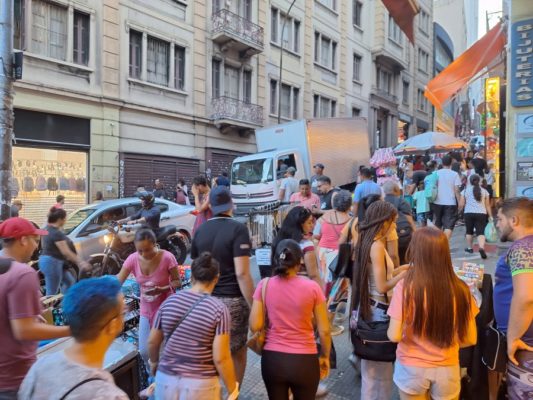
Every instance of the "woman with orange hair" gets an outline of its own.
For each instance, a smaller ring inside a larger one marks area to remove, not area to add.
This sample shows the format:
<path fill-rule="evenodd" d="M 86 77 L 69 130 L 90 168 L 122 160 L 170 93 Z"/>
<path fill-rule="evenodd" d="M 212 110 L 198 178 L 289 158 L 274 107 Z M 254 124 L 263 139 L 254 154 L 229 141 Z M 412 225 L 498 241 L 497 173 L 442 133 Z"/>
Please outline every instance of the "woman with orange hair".
<path fill-rule="evenodd" d="M 459 348 L 474 345 L 477 339 L 475 317 L 479 310 L 466 284 L 455 275 L 452 264 L 448 240 L 443 232 L 434 228 L 425 227 L 414 232 L 408 253 L 408 257 L 411 265 L 404 278 L 396 285 L 388 311 L 390 318 L 388 336 L 391 341 L 398 342 L 393 380 L 399 389 L 401 399 L 427 399 L 428 397 L 442 399 L 458 399 L 460 388 Z"/>

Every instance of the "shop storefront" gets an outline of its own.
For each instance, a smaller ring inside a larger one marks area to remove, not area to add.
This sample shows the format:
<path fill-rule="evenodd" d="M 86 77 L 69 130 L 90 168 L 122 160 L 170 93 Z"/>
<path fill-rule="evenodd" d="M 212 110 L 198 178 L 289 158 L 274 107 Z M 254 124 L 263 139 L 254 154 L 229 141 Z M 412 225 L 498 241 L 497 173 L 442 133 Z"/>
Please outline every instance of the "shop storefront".
<path fill-rule="evenodd" d="M 48 210 L 56 203 L 56 196 L 60 194 L 65 196 L 65 211 L 70 212 L 86 204 L 88 196 L 87 192 L 89 151 L 90 147 L 90 120 L 61 115 L 38 112 L 20 109 L 15 109 L 15 130 L 16 143 L 13 148 L 13 163 L 11 189 L 13 200 L 21 200 L 24 205 L 19 215 L 40 224 L 45 222 Z"/>
<path fill-rule="evenodd" d="M 398 116 L 397 129 L 397 143 L 401 143 L 407 139 L 408 139 L 409 135 L 409 130 L 411 123 L 412 118 L 410 116 L 400 112 Z"/>

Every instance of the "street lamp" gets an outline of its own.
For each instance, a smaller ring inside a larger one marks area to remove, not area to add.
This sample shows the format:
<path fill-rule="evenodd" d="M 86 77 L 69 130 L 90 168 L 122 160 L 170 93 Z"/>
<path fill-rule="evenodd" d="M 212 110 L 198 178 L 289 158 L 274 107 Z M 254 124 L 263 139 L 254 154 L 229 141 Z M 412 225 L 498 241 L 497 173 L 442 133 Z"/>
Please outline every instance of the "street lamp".
<path fill-rule="evenodd" d="M 297 0 L 293 0 L 291 3 L 284 20 L 282 26 L 280 41 L 281 46 L 280 51 L 279 74 L 278 98 L 278 124 L 282 123 L 281 122 L 281 98 L 282 82 L 283 60 L 284 46 L 283 41 L 285 26 L 290 14 L 292 8 L 296 1 Z M 280 14 L 281 17 L 281 11 Z"/>

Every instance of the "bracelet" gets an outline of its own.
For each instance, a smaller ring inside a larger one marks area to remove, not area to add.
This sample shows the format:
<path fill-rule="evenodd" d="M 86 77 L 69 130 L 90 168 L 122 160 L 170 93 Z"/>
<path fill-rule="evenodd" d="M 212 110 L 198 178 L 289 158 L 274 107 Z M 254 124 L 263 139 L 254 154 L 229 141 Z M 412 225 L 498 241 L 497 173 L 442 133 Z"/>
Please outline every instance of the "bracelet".
<path fill-rule="evenodd" d="M 234 391 L 228 396 L 227 400 L 237 400 L 239 396 L 239 382 L 236 382 L 236 387 Z"/>

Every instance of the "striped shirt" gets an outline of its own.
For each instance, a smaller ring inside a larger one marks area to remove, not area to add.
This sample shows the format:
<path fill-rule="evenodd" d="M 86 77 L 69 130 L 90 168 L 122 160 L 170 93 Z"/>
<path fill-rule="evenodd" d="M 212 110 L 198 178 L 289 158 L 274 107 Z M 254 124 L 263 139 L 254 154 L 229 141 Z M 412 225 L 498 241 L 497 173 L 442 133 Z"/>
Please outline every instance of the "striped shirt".
<path fill-rule="evenodd" d="M 168 337 L 178 321 L 203 294 L 198 293 L 188 290 L 184 290 L 172 295 L 162 305 L 156 316 L 153 327 L 162 331 L 166 341 L 158 369 L 167 374 L 193 378 L 203 378 L 214 377 L 218 375 L 213 362 L 213 342 L 216 335 L 229 334 L 231 326 L 230 314 L 225 305 L 219 300 L 211 296 L 206 296 L 190 313 L 169 338 Z"/>

